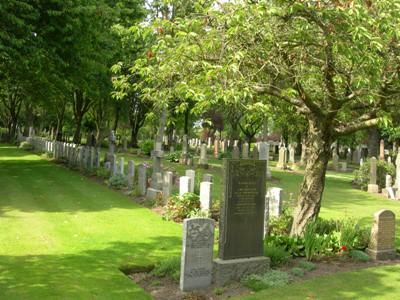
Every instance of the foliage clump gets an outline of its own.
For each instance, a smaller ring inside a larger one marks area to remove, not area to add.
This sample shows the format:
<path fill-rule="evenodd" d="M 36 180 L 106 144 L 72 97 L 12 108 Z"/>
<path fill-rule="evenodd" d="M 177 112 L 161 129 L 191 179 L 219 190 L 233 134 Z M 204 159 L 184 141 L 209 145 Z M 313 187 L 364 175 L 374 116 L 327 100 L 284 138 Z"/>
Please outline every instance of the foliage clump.
<path fill-rule="evenodd" d="M 33 145 L 30 143 L 26 141 L 24 141 L 20 143 L 19 148 L 24 150 L 29 151 L 33 150 Z"/>
<path fill-rule="evenodd" d="M 386 174 L 391 175 L 393 179 L 396 171 L 394 165 L 383 160 L 377 160 L 377 185 L 381 188 L 385 188 L 386 178 Z M 359 169 L 354 171 L 354 183 L 362 189 L 366 190 L 370 181 L 370 160 L 367 160 Z"/>
<path fill-rule="evenodd" d="M 127 179 L 124 175 L 120 174 L 114 174 L 109 180 L 109 186 L 116 189 L 122 189 L 127 186 Z"/>
<path fill-rule="evenodd" d="M 194 214 L 200 209 L 200 203 L 199 196 L 193 193 L 186 193 L 183 195 L 175 195 L 169 198 L 164 216 L 168 220 L 173 220 L 177 222 L 180 222 Z"/>
<path fill-rule="evenodd" d="M 154 141 L 152 140 L 145 140 L 140 143 L 139 147 L 142 153 L 146 155 L 150 155 L 154 148 Z"/>
<path fill-rule="evenodd" d="M 264 254 L 265 256 L 270 258 L 271 268 L 276 268 L 281 266 L 285 264 L 290 260 L 291 256 L 285 249 L 284 247 L 271 244 L 272 245 L 267 245 L 264 249 Z"/>
<path fill-rule="evenodd" d="M 262 275 L 250 275 L 243 277 L 241 281 L 243 285 L 253 290 L 254 291 L 258 291 L 270 288 L 277 287 L 282 287 L 290 283 L 290 278 L 288 273 L 276 270 L 272 270 Z"/>
<path fill-rule="evenodd" d="M 156 264 L 152 272 L 152 274 L 158 277 L 169 277 L 173 279 L 175 281 L 179 281 L 180 275 L 180 267 L 181 261 L 180 257 L 171 257 L 161 261 Z"/>

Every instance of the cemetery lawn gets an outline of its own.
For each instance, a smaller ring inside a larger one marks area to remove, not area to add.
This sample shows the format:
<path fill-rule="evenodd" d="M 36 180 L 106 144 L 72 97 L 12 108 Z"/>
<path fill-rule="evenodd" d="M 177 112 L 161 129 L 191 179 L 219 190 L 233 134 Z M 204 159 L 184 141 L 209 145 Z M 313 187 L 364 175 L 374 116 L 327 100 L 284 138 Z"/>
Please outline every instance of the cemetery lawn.
<path fill-rule="evenodd" d="M 124 196 L 63 167 L 42 159 L 38 156 L 12 147 L 0 145 L 0 299 L 150 299 L 152 298 L 117 269 L 127 261 L 138 263 L 153 263 L 161 259 L 180 254 L 181 240 L 181 225 L 163 221 L 160 217 L 149 210 L 138 205 Z"/>
<path fill-rule="evenodd" d="M 400 265 L 390 266 L 364 269 L 359 271 L 339 273 L 330 276 L 320 277 L 282 287 L 271 288 L 248 296 L 241 297 L 240 299 L 247 300 L 282 299 L 283 300 L 304 300 L 308 299 L 329 300 L 345 300 L 349 299 L 360 300 L 376 300 L 399 299 L 400 291 Z"/>
<path fill-rule="evenodd" d="M 0 146 L 0 299 L 150 299 L 152 298 L 117 269 L 127 262 L 146 264 L 180 254 L 182 225 L 164 221 L 159 216 L 147 209 L 136 204 L 130 199 L 62 166 L 42 159 L 38 156 L 9 146 Z M 321 277 L 280 288 L 271 289 L 241 298 L 249 299 L 396 299 L 400 293 L 400 266 L 387 266 Z M 372 220 L 372 214 L 382 208 L 391 209 L 400 217 L 400 204 L 351 188 L 351 175 L 329 172 L 323 201 L 321 215 L 325 218 L 338 218 L 351 217 L 369 225 Z M 287 204 L 292 205 L 302 178 L 302 174 L 284 172 L 273 169 L 274 182 L 267 184 L 282 187 Z M 214 195 L 219 200 L 221 161 L 212 160 L 212 168 L 203 172 L 214 174 Z M 178 164 L 164 162 L 164 167 L 183 175 L 184 167 Z M 126 160 L 133 159 L 137 163 L 151 160 L 124 153 Z M 400 246 L 400 230 L 397 230 L 397 245 Z M 289 202 L 289 193 L 293 193 L 293 200 Z"/>

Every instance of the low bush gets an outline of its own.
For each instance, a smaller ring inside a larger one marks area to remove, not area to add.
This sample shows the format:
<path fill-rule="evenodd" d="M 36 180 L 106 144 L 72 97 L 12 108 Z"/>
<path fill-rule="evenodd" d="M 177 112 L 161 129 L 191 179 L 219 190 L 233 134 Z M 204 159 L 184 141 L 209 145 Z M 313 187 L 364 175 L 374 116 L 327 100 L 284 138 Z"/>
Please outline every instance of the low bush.
<path fill-rule="evenodd" d="M 348 219 L 341 224 L 340 231 L 340 247 L 345 246 L 349 250 L 355 249 L 362 250 L 366 249 L 368 245 L 370 237 L 370 232 L 369 228 L 363 228 L 352 219 Z"/>
<path fill-rule="evenodd" d="M 179 222 L 186 218 L 190 217 L 195 211 L 200 209 L 200 203 L 199 196 L 193 193 L 186 193 L 182 196 L 178 195 L 175 195 L 169 198 L 164 216 L 168 220 L 173 220 Z"/>
<path fill-rule="evenodd" d="M 298 267 L 307 271 L 312 271 L 316 269 L 317 269 L 317 265 L 311 262 L 307 261 L 301 261 L 298 266 Z"/>
<path fill-rule="evenodd" d="M 301 257 L 305 256 L 304 247 L 304 241 L 302 237 L 295 236 L 295 237 L 290 236 L 286 235 L 271 235 L 273 236 L 268 236 L 265 240 L 265 247 L 271 246 L 273 245 L 285 249 L 291 256 L 296 257 Z"/>
<path fill-rule="evenodd" d="M 180 275 L 180 265 L 181 261 L 180 257 L 170 257 L 168 258 L 163 260 L 157 263 L 154 268 L 152 272 L 152 274 L 158 277 L 167 277 L 167 276 L 171 278 L 175 281 L 179 281 Z"/>
<path fill-rule="evenodd" d="M 180 159 L 181 155 L 181 152 L 179 151 L 173 151 L 175 152 L 171 152 L 166 155 L 165 158 L 167 161 L 172 162 L 178 163 Z"/>
<path fill-rule="evenodd" d="M 127 186 L 127 179 L 124 175 L 120 174 L 114 174 L 109 180 L 109 186 L 115 189 L 121 189 Z"/>
<path fill-rule="evenodd" d="M 394 179 L 395 173 L 395 166 L 389 163 L 384 160 L 377 160 L 377 183 L 380 188 L 385 188 L 386 176 L 387 174 L 391 175 Z M 370 160 L 367 160 L 359 169 L 354 171 L 354 181 L 353 181 L 356 185 L 360 186 L 361 189 L 366 190 L 368 185 L 370 182 Z"/>
<path fill-rule="evenodd" d="M 364 262 L 368 262 L 371 259 L 369 255 L 366 253 L 360 250 L 351 250 L 350 253 L 350 257 L 354 259 L 356 261 Z"/>
<path fill-rule="evenodd" d="M 26 141 L 24 141 L 20 143 L 19 148 L 24 150 L 29 151 L 33 150 L 33 145 L 30 143 Z"/>
<path fill-rule="evenodd" d="M 254 291 L 258 291 L 274 287 L 282 287 L 290 283 L 290 279 L 288 273 L 276 270 L 272 270 L 262 275 L 251 275 L 243 277 L 241 281 L 243 285 L 253 290 Z"/>
<path fill-rule="evenodd" d="M 269 245 L 271 246 L 266 246 L 264 249 L 264 254 L 265 256 L 270 258 L 271 262 L 271 267 L 275 268 L 281 266 L 285 264 L 291 259 L 291 255 L 282 247 L 274 245 Z"/>
<path fill-rule="evenodd" d="M 317 227 L 315 222 L 310 222 L 306 227 L 305 229 L 303 239 L 304 237 L 305 255 L 307 259 L 308 260 L 312 260 L 317 256 L 324 251 L 325 246 L 324 239 L 325 241 L 324 236 L 321 236 L 316 233 L 316 229 Z"/>
<path fill-rule="evenodd" d="M 98 168 L 97 170 L 96 168 L 95 175 L 101 178 L 104 178 L 105 179 L 110 177 L 110 171 L 108 169 L 102 168 Z"/>
<path fill-rule="evenodd" d="M 154 148 L 154 141 L 152 140 L 145 140 L 139 144 L 139 148 L 140 148 L 142 154 L 149 155 L 150 155 Z"/>
<path fill-rule="evenodd" d="M 289 235 L 292 225 L 293 221 L 293 217 L 291 209 L 285 208 L 282 212 L 281 216 L 278 218 L 271 218 L 268 228 L 268 235 L 277 235 L 275 236 L 284 235 Z"/>
<path fill-rule="evenodd" d="M 291 274 L 297 277 L 303 277 L 305 274 L 304 269 L 297 267 L 295 267 L 291 269 Z"/>

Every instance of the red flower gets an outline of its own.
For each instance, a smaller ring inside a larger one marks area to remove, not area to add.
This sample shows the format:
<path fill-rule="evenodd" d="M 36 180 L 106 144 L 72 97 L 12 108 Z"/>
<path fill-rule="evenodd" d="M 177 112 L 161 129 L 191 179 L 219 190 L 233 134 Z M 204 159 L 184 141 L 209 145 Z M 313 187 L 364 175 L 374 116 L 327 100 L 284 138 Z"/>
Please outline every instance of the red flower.
<path fill-rule="evenodd" d="M 347 251 L 347 247 L 343 245 L 341 248 L 342 251 Z"/>

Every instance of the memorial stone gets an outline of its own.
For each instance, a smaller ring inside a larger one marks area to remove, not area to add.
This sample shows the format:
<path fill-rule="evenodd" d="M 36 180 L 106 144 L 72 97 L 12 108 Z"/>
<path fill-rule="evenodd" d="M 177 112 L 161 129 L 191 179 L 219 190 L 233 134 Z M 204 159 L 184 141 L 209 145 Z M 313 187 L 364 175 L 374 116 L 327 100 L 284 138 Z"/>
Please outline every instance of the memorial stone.
<path fill-rule="evenodd" d="M 164 176 L 163 185 L 163 199 L 164 205 L 165 205 L 172 194 L 173 186 L 173 172 L 169 171 L 168 171 L 164 173 L 163 178 Z"/>
<path fill-rule="evenodd" d="M 146 166 L 143 164 L 139 164 L 138 169 L 138 190 L 140 195 L 143 196 L 146 194 L 147 184 L 147 173 Z"/>
<path fill-rule="evenodd" d="M 282 213 L 283 202 L 282 199 L 282 194 L 283 190 L 280 188 L 274 187 L 269 189 L 267 193 L 269 200 L 269 216 L 279 218 Z"/>
<path fill-rule="evenodd" d="M 189 192 L 194 193 L 195 185 L 195 170 L 192 170 L 190 169 L 185 171 L 185 176 L 187 176 L 191 178 L 190 184 L 190 188 Z"/>
<path fill-rule="evenodd" d="M 385 160 L 385 144 L 383 139 L 381 140 L 380 141 L 380 148 L 379 159 L 381 160 Z"/>
<path fill-rule="evenodd" d="M 213 175 L 211 174 L 206 173 L 204 174 L 203 174 L 202 178 L 202 182 L 213 182 Z"/>
<path fill-rule="evenodd" d="M 214 261 L 214 279 L 217 285 L 223 285 L 233 280 L 240 280 L 241 277 L 251 274 L 264 274 L 268 268 L 269 264 L 269 259 L 265 257 L 263 252 L 264 224 L 266 165 L 266 161 L 254 160 L 230 160 L 224 159 L 222 198 L 220 209 L 220 215 L 219 230 L 220 234 L 219 243 L 219 258 Z"/>
<path fill-rule="evenodd" d="M 199 163 L 199 166 L 203 168 L 208 168 L 207 150 L 207 146 L 206 144 L 202 144 L 201 147 Z"/>
<path fill-rule="evenodd" d="M 179 195 L 181 196 L 185 194 L 186 193 L 190 192 L 191 181 L 191 177 L 187 176 L 181 176 L 179 182 Z"/>
<path fill-rule="evenodd" d="M 339 157 L 336 151 L 336 149 L 334 149 L 332 159 L 332 163 L 333 167 L 332 167 L 334 171 L 338 171 L 339 159 Z"/>
<path fill-rule="evenodd" d="M 209 212 L 209 211 L 212 207 L 212 187 L 213 183 L 209 182 L 201 182 L 200 185 L 200 205 L 201 211 L 205 212 Z"/>
<path fill-rule="evenodd" d="M 133 160 L 129 160 L 128 163 L 128 173 L 127 177 L 128 187 L 129 190 L 132 190 L 134 185 L 135 169 L 134 162 Z"/>
<path fill-rule="evenodd" d="M 395 215 L 392 211 L 383 209 L 379 211 L 374 214 L 374 223 L 371 232 L 370 242 L 366 252 L 375 260 L 383 260 L 392 259 L 396 258 L 396 246 L 395 242 L 396 234 L 395 230 L 396 222 Z"/>
<path fill-rule="evenodd" d="M 219 152 L 218 154 L 219 148 L 219 141 L 216 139 L 215 138 L 214 145 L 214 149 L 213 154 L 214 152 L 214 158 L 218 158 Z"/>
<path fill-rule="evenodd" d="M 242 158 L 244 159 L 248 159 L 249 157 L 249 145 L 247 142 L 243 144 L 242 147 Z"/>
<path fill-rule="evenodd" d="M 232 159 L 240 159 L 240 151 L 238 146 L 236 145 L 233 146 L 232 155 Z"/>
<path fill-rule="evenodd" d="M 183 237 L 181 263 L 180 289 L 185 292 L 191 291 L 195 289 L 200 289 L 209 287 L 212 281 L 213 263 L 212 264 L 213 255 L 214 233 L 214 220 L 206 218 L 193 218 L 189 219 L 185 219 L 183 225 Z"/>
<path fill-rule="evenodd" d="M 372 157 L 370 161 L 370 184 L 368 184 L 368 192 L 371 193 L 379 193 L 379 187 L 377 184 L 377 161 L 375 157 Z"/>

